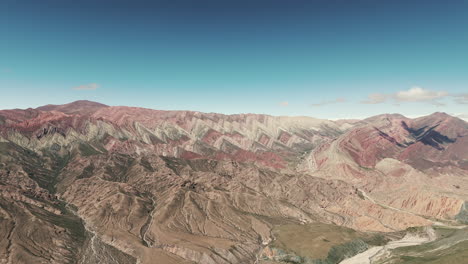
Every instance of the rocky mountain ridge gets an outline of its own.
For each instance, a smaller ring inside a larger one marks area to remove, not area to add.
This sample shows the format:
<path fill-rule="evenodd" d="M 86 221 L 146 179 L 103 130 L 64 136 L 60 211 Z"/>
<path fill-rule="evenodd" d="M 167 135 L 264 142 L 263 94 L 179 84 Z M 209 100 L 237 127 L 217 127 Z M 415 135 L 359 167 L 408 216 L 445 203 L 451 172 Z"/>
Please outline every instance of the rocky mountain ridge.
<path fill-rule="evenodd" d="M 157 258 L 161 263 L 254 263 L 272 240 L 271 229 L 277 225 L 321 222 L 343 226 L 364 232 L 396 232 L 414 226 L 427 226 L 436 221 L 456 221 L 468 199 L 468 165 L 468 122 L 442 113 L 411 119 L 398 115 L 383 115 L 361 120 L 328 121 L 307 117 L 279 117 L 251 114 L 227 115 L 186 111 L 165 111 L 131 107 L 115 107 L 87 101 L 79 101 L 64 105 L 50 105 L 33 109 L 0 110 L 0 231 L 8 235 L 0 240 L 0 259 L 5 263 L 151 263 Z"/>

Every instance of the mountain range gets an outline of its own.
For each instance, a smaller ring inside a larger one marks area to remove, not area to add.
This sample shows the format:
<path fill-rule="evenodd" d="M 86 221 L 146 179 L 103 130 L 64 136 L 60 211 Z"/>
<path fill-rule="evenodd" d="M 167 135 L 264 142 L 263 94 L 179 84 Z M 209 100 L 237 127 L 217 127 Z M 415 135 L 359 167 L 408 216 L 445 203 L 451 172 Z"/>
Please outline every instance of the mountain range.
<path fill-rule="evenodd" d="M 442 112 L 413 119 L 397 114 L 384 114 L 360 120 L 325 120 L 308 117 L 273 116 L 256 114 L 227 115 L 192 111 L 166 111 L 124 106 L 111 106 L 89 101 L 78 101 L 63 105 L 48 105 L 36 108 L 0 110 L 0 259 L 0 263 L 224 263 L 339 263 L 372 248 L 376 248 L 409 236 L 430 238 L 431 249 L 421 248 L 418 252 L 398 250 L 389 251 L 366 263 L 450 263 L 466 252 L 468 236 L 464 227 L 468 218 L 468 122 Z"/>

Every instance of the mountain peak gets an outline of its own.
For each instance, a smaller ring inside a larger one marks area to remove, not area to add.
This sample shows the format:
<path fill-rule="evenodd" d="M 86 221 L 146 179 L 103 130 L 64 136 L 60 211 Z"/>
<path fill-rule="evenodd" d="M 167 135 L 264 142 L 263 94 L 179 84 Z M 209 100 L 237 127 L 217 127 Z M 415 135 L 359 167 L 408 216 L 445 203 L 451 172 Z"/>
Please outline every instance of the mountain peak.
<path fill-rule="evenodd" d="M 51 104 L 43 106 L 36 108 L 37 110 L 44 111 L 55 111 L 62 112 L 68 114 L 77 114 L 75 113 L 84 114 L 90 114 L 102 108 L 109 107 L 109 106 L 104 104 L 92 101 L 86 100 L 79 100 L 67 104 L 59 105 L 53 105 Z"/>
<path fill-rule="evenodd" d="M 435 112 L 429 115 L 427 116 L 442 117 L 452 117 L 452 116 L 444 112 Z"/>

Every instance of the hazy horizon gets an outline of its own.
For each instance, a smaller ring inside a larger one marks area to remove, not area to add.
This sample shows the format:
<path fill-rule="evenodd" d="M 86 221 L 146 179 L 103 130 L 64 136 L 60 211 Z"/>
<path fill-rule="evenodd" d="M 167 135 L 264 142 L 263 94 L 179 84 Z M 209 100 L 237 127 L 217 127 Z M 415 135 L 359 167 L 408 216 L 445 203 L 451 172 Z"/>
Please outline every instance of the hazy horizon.
<path fill-rule="evenodd" d="M 396 113 L 390 113 L 390 112 L 367 116 L 346 118 L 321 118 L 316 116 L 306 115 L 273 115 L 266 113 L 254 113 L 248 112 L 228 113 L 210 112 L 200 111 L 188 109 L 163 109 L 147 107 L 143 107 L 136 105 L 112 105 L 90 100 L 86 100 L 82 99 L 84 100 L 79 100 L 71 102 L 67 102 L 62 104 L 52 104 L 40 105 L 32 107 L 22 108 L 12 108 L 6 109 L 0 108 L 0 110 L 10 110 L 19 109 L 38 108 L 43 106 L 52 105 L 62 105 L 69 104 L 81 101 L 93 102 L 103 104 L 108 106 L 121 107 L 119 106 L 127 107 L 131 107 L 144 108 L 153 110 L 172 111 L 187 111 L 196 112 L 209 113 L 229 115 L 247 114 L 260 115 L 265 115 L 289 117 L 308 117 L 327 120 L 335 121 L 342 120 L 347 120 L 345 119 L 351 120 L 355 119 L 357 120 L 361 120 L 375 116 L 387 114 L 399 114 L 404 116 L 408 118 L 415 118 L 422 117 L 437 113 L 444 113 L 461 119 L 468 122 L 468 115 L 464 114 L 451 113 L 447 113 L 442 111 L 438 111 L 427 114 L 419 115 L 405 115 L 400 113 L 394 112 Z"/>

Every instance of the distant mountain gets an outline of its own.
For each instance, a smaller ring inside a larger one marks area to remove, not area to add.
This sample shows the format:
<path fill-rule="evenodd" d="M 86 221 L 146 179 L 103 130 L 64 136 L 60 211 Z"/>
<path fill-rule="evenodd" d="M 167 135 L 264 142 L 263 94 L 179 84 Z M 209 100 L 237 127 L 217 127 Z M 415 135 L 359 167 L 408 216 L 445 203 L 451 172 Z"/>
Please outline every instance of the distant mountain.
<path fill-rule="evenodd" d="M 62 112 L 66 114 L 77 114 L 82 115 L 89 114 L 93 113 L 102 108 L 108 107 L 108 106 L 100 103 L 84 100 L 80 100 L 68 104 L 60 105 L 48 105 L 42 106 L 37 108 L 37 110 L 44 111 L 55 111 Z"/>
<path fill-rule="evenodd" d="M 116 107 L 88 101 L 78 101 L 63 105 L 48 105 L 33 109 L 0 111 L 0 232 L 7 235 L 0 239 L 0 258 L 8 263 L 156 263 L 220 263 L 271 263 L 281 258 L 275 246 L 273 230 L 277 226 L 300 225 L 319 222 L 347 227 L 368 234 L 395 234 L 410 227 L 431 225 L 438 221 L 468 221 L 465 203 L 468 199 L 468 122 L 443 113 L 412 119 L 399 115 L 381 115 L 361 120 L 330 121 L 306 117 L 280 117 L 252 114 L 227 115 L 186 111 L 165 111 L 123 106 Z M 338 260 L 349 254 L 339 253 Z"/>

